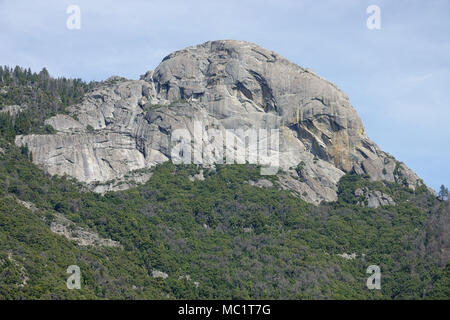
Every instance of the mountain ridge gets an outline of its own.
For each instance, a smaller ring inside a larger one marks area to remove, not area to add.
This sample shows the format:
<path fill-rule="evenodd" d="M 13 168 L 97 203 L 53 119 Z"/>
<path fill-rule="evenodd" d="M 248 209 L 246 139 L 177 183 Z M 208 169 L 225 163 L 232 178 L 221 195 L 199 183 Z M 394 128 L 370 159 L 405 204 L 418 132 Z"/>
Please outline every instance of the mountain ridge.
<path fill-rule="evenodd" d="M 29 160 L 35 156 L 26 145 L 15 146 L 14 135 L 37 133 L 46 141 L 70 139 L 80 143 L 80 136 L 96 143 L 97 155 L 108 142 L 108 134 L 115 134 L 114 148 L 121 146 L 122 136 L 136 142 L 128 120 L 142 117 L 150 120 L 179 115 L 206 108 L 192 99 L 170 101 L 166 106 L 148 104 L 138 108 L 126 102 L 134 99 L 136 82 L 114 77 L 101 84 L 87 84 L 49 78 L 46 73 L 32 74 L 17 66 L 14 70 L 0 68 L 0 105 L 20 105 L 18 113 L 0 113 L 0 299 L 446 299 L 450 296 L 449 233 L 450 206 L 445 197 L 436 198 L 423 184 L 412 190 L 402 183 L 371 180 L 370 175 L 349 173 L 338 178 L 337 201 L 307 204 L 293 188 L 293 183 L 305 183 L 309 173 L 306 163 L 273 175 L 262 175 L 261 167 L 255 164 L 218 164 L 214 165 L 178 164 L 168 161 L 127 173 L 138 185 L 125 181 L 110 182 L 111 187 L 128 190 L 104 193 L 109 186 L 91 184 L 102 194 L 90 192 L 85 185 L 69 176 L 50 175 Z M 368 290 L 367 285 L 367 267 L 378 265 L 382 273 L 381 290 Z M 82 274 L 81 291 L 67 288 L 68 266 L 79 266 Z M 307 154 L 317 169 L 331 163 Z M 81 119 L 76 119 L 77 106 L 86 108 Z M 93 128 L 103 119 L 105 128 Z M 128 116 L 132 110 L 139 111 L 134 117 Z M 169 127 L 154 128 L 163 133 Z M 138 140 L 143 151 L 147 145 Z M 140 90 L 146 82 L 137 82 Z M 80 104 L 82 95 L 88 100 Z"/>
<path fill-rule="evenodd" d="M 105 183 L 117 179 L 123 186 L 123 177 L 133 171 L 143 169 L 173 159 L 171 139 L 174 130 L 185 128 L 192 134 L 194 130 L 193 122 L 201 121 L 203 129 L 213 127 L 223 132 L 227 129 L 280 129 L 279 150 L 270 145 L 271 152 L 278 152 L 284 187 L 291 190 L 308 202 L 333 201 L 337 199 L 337 182 L 345 173 L 368 174 L 373 181 L 400 182 L 413 189 L 424 183 L 413 171 L 383 151 L 367 137 L 364 127 L 354 108 L 350 105 L 348 96 L 332 83 L 274 53 L 249 42 L 230 40 L 207 41 L 208 42 L 176 51 L 165 57 L 157 68 L 144 74 L 140 80 L 125 80 L 115 76 L 87 93 L 82 102 L 69 108 L 69 115 L 57 115 L 46 120 L 46 124 L 54 128 L 57 134 L 16 136 L 16 145 L 28 145 L 33 155 L 33 161 L 51 174 L 67 175 L 96 186 L 103 184 L 98 190 L 115 189 Z M 219 143 L 208 143 L 214 150 L 222 148 Z M 203 148 L 208 145 L 203 141 Z"/>

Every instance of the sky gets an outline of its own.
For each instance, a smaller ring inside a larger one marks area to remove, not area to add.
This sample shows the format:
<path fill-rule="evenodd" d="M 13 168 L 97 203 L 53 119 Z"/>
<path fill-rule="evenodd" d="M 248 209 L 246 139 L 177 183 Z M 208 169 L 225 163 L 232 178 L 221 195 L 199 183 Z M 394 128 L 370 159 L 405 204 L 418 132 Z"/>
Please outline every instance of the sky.
<path fill-rule="evenodd" d="M 450 0 L 321 0 L 216 1 L 212 0 L 118 1 L 108 0 L 46 0 L 36 1 L 14 0 L 0 0 L 0 65 L 30 67 L 34 72 L 46 67 L 52 76 L 76 77 L 85 80 L 103 80 L 113 75 L 134 79 L 157 66 L 163 57 L 174 51 L 210 40 L 232 39 L 249 41 L 276 52 L 302 67 L 313 69 L 316 73 L 334 83 L 348 95 L 364 124 L 369 137 L 383 149 L 411 168 L 432 188 L 437 189 L 442 184 L 450 187 L 450 94 Z M 69 29 L 66 24 L 71 15 L 67 10 L 71 4 L 80 8 L 80 29 Z M 380 7 L 380 29 L 369 29 L 366 22 L 373 14 L 366 9 L 371 5 Z"/>

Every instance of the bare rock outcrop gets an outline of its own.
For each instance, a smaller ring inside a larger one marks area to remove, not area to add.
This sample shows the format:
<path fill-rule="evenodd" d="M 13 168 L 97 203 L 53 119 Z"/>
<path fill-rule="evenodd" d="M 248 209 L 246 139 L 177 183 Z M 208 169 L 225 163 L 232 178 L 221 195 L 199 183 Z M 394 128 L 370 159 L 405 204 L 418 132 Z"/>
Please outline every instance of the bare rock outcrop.
<path fill-rule="evenodd" d="M 157 270 L 152 270 L 152 277 L 156 278 L 160 278 L 164 279 L 168 278 L 168 274 L 164 272 Z"/>
<path fill-rule="evenodd" d="M 96 233 L 82 228 L 78 226 L 74 223 L 66 218 L 62 214 L 55 213 L 54 219 L 51 223 L 50 230 L 55 233 L 63 236 L 70 240 L 75 242 L 80 246 L 114 247 L 118 247 L 122 248 L 122 246 L 119 242 L 109 239 L 102 238 Z"/>
<path fill-rule="evenodd" d="M 333 84 L 320 77 L 310 70 L 300 67 L 275 53 L 248 42 L 226 40 L 212 41 L 175 52 L 166 57 L 154 71 L 148 71 L 139 81 L 113 77 L 85 96 L 83 102 L 70 108 L 70 115 L 56 115 L 45 122 L 57 130 L 57 134 L 19 136 L 15 139 L 18 145 L 27 144 L 33 155 L 33 161 L 52 174 L 68 175 L 87 183 L 100 183 L 124 177 L 128 172 L 171 160 L 177 160 L 172 151 L 174 144 L 172 133 L 178 129 L 184 129 L 195 136 L 195 122 L 201 123 L 203 151 L 214 150 L 210 154 L 220 159 L 224 147 L 221 139 L 217 139 L 218 131 L 225 137 L 225 130 L 278 129 L 280 133 L 277 147 L 268 143 L 271 154 L 275 154 L 284 173 L 280 175 L 280 185 L 295 192 L 309 202 L 332 201 L 336 199 L 336 184 L 342 175 L 351 172 L 370 175 L 371 179 L 401 182 L 414 189 L 420 180 L 415 173 L 383 151 L 368 138 L 361 121 L 346 95 Z M 238 133 L 233 138 L 246 142 Z M 296 168 L 302 162 L 301 176 Z M 251 157 L 251 150 L 244 157 Z"/>
<path fill-rule="evenodd" d="M 396 205 L 396 202 L 392 198 L 392 197 L 378 190 L 370 190 L 366 187 L 362 189 L 361 188 L 355 189 L 354 195 L 357 197 L 363 198 L 363 200 L 359 201 L 358 200 L 358 204 L 365 207 L 373 208 L 377 208 L 381 206 L 392 205 Z"/>
<path fill-rule="evenodd" d="M 0 113 L 8 113 L 14 118 L 20 113 L 24 111 L 26 108 L 25 106 L 13 105 L 9 105 L 5 106 L 2 106 L 4 107 L 0 109 Z"/>

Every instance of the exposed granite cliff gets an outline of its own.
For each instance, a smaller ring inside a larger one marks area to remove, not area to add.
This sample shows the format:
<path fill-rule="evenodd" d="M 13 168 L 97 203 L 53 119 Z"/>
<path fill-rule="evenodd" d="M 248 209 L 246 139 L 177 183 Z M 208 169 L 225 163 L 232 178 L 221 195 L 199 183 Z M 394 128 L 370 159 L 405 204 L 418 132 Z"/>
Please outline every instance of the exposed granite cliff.
<path fill-rule="evenodd" d="M 420 180 L 415 173 L 383 151 L 367 137 L 363 125 L 354 108 L 350 105 L 348 97 L 333 84 L 320 77 L 310 70 L 302 68 L 273 52 L 247 42 L 227 40 L 209 42 L 172 53 L 164 59 L 154 71 L 149 71 L 138 80 L 128 80 L 116 77 L 111 78 L 85 96 L 83 102 L 70 108 L 70 115 L 58 115 L 45 121 L 57 130 L 57 134 L 18 136 L 15 141 L 18 145 L 27 144 L 33 155 L 33 161 L 51 174 L 68 175 L 86 183 L 105 182 L 122 178 L 132 170 L 144 168 L 172 159 L 171 133 L 177 129 L 186 128 L 193 134 L 193 121 L 202 121 L 204 139 L 217 150 L 223 145 L 213 139 L 212 130 L 259 128 L 280 129 L 279 146 L 278 155 L 283 173 L 279 175 L 281 187 L 294 191 L 307 201 L 315 203 L 336 200 L 336 183 L 345 172 L 367 173 L 374 180 L 397 181 L 414 188 Z"/>

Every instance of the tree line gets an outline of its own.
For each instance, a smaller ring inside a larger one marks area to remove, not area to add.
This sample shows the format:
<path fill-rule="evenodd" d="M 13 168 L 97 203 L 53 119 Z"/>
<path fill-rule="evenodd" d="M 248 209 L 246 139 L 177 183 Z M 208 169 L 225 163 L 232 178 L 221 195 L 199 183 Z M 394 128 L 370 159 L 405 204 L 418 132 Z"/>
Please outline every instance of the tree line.
<path fill-rule="evenodd" d="M 46 119 L 59 113 L 66 114 L 68 106 L 81 102 L 84 94 L 95 86 L 96 82 L 87 83 L 80 79 L 72 79 L 63 77 L 57 78 L 51 77 L 47 69 L 43 68 L 39 73 L 32 72 L 30 68 L 0 66 L 0 134 L 11 141 L 18 134 L 41 133 L 52 133 L 52 128 L 43 124 Z M 1 112 L 5 107 L 12 105 L 17 105 L 21 107 L 21 111 L 17 113 Z"/>

